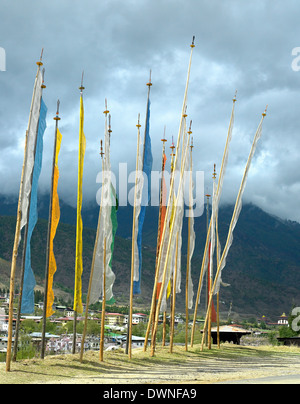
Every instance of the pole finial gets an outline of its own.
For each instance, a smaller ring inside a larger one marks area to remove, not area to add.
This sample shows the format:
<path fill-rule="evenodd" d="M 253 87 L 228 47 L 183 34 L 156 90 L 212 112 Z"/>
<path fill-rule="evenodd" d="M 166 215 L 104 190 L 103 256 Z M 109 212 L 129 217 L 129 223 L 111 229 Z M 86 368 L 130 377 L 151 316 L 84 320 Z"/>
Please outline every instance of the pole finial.
<path fill-rule="evenodd" d="M 268 105 L 266 105 L 266 107 L 262 115 L 264 117 L 265 117 L 267 113 Z"/>
<path fill-rule="evenodd" d="M 111 131 L 112 133 L 111 126 L 111 116 L 109 113 L 108 119 L 109 117 L 108 130 L 109 136 L 111 136 Z"/>
<path fill-rule="evenodd" d="M 42 66 L 43 65 L 42 60 L 44 48 L 42 48 L 40 58 L 41 59 L 37 62 L 35 63 L 39 66 Z"/>
<path fill-rule="evenodd" d="M 190 45 L 192 49 L 193 48 L 195 47 L 195 36 L 193 36 L 192 44 Z"/>
<path fill-rule="evenodd" d="M 191 152 L 194 146 L 193 143 L 193 136 L 191 139 L 191 145 L 190 143 Z"/>
<path fill-rule="evenodd" d="M 152 72 L 150 68 L 150 72 L 149 81 L 146 85 L 149 87 L 151 87 L 152 86 L 151 75 Z"/>
<path fill-rule="evenodd" d="M 142 127 L 141 126 L 140 123 L 140 112 L 138 115 L 138 122 L 136 126 L 138 128 Z"/>
<path fill-rule="evenodd" d="M 105 97 L 105 111 L 103 111 L 104 114 L 108 114 L 109 112 L 107 105 L 107 100 Z"/>
<path fill-rule="evenodd" d="M 236 89 L 235 94 L 233 100 L 233 102 L 236 102 L 237 100 L 237 91 Z"/>
<path fill-rule="evenodd" d="M 45 68 L 43 68 L 42 73 L 42 82 L 41 87 L 42 89 L 46 88 L 46 84 L 45 86 L 44 81 Z"/>
<path fill-rule="evenodd" d="M 59 111 L 60 101 L 58 98 L 57 103 L 57 109 L 56 116 L 52 119 L 56 120 L 60 120 L 61 118 L 59 116 Z"/>
<path fill-rule="evenodd" d="M 81 93 L 82 95 L 82 93 L 85 88 L 83 85 L 83 83 L 84 71 L 82 71 L 81 86 L 80 85 L 79 89 Z"/>
<path fill-rule="evenodd" d="M 213 180 L 214 179 L 215 180 L 217 175 L 216 170 L 216 164 L 214 164 Z"/>
<path fill-rule="evenodd" d="M 101 138 L 100 143 L 100 153 L 102 159 L 104 154 L 103 149 L 103 142 Z"/>
<path fill-rule="evenodd" d="M 163 142 L 163 145 L 166 141 L 167 143 L 166 134 L 166 124 L 164 127 L 164 134 L 163 139 L 160 140 Z"/>

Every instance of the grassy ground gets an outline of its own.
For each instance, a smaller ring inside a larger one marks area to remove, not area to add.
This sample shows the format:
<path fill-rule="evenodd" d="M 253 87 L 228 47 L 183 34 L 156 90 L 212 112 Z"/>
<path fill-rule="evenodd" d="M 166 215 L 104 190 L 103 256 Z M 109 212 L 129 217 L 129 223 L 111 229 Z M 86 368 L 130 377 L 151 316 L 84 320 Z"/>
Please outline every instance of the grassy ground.
<path fill-rule="evenodd" d="M 184 347 L 178 346 L 174 347 L 174 353 L 170 354 L 167 347 L 163 348 L 158 348 L 155 357 L 150 357 L 148 350 L 145 354 L 141 349 L 134 349 L 131 361 L 122 350 L 110 352 L 105 352 L 104 361 L 100 363 L 98 352 L 89 352 L 85 354 L 83 364 L 79 360 L 79 355 L 70 355 L 48 356 L 44 360 L 36 359 L 24 360 L 12 363 L 10 372 L 5 372 L 5 363 L 0 363 L 0 384 L 58 383 L 62 384 L 77 383 L 121 384 L 172 383 L 210 383 L 228 380 L 235 380 L 260 377 L 300 374 L 300 349 L 287 347 L 245 347 L 223 344 L 220 350 L 213 348 L 210 352 L 206 349 L 201 353 L 199 345 L 185 353 Z"/>

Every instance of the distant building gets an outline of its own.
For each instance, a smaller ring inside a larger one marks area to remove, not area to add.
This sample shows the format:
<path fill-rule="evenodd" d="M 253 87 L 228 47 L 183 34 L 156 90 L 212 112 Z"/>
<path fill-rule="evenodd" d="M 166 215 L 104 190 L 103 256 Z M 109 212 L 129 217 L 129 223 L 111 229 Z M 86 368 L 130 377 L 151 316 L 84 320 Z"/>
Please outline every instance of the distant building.
<path fill-rule="evenodd" d="M 105 317 L 107 325 L 123 325 L 124 321 L 124 315 L 119 313 L 106 313 Z"/>
<path fill-rule="evenodd" d="M 287 317 L 285 313 L 284 313 L 279 317 L 278 321 L 278 325 L 287 325 L 288 327 L 288 315 Z"/>
<path fill-rule="evenodd" d="M 235 344 L 240 345 L 240 340 L 242 336 L 252 334 L 252 332 L 235 325 L 224 325 L 226 326 L 221 326 L 219 330 L 220 338 L 220 342 L 231 342 Z M 217 327 L 215 327 L 211 329 L 211 333 L 213 341 L 213 344 L 217 344 Z"/>
<path fill-rule="evenodd" d="M 139 323 L 143 323 L 147 322 L 147 315 L 142 313 L 138 313 L 136 314 L 132 314 L 132 325 L 139 324 Z M 128 315 L 125 315 L 124 318 L 124 325 L 128 324 Z"/>

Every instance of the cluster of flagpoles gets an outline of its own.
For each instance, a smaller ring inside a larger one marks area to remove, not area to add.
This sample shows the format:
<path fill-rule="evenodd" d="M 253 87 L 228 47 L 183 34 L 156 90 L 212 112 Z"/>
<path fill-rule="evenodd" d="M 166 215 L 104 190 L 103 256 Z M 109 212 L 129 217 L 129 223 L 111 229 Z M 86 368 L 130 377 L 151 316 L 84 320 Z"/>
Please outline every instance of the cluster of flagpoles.
<path fill-rule="evenodd" d="M 188 338 L 189 312 L 193 307 L 194 298 L 191 263 L 195 247 L 193 180 L 193 153 L 192 120 L 187 128 L 187 100 L 193 52 L 195 46 L 193 37 L 176 146 L 172 140 L 171 149 L 171 176 L 168 196 L 164 173 L 167 159 L 165 149 L 166 138 L 165 131 L 162 141 L 162 174 L 160 188 L 160 202 L 154 280 L 150 313 L 145 337 L 144 352 L 151 340 L 150 355 L 154 357 L 159 317 L 162 312 L 165 324 L 168 298 L 171 312 L 170 329 L 170 352 L 173 352 L 176 294 L 181 292 L 181 265 L 182 231 L 184 212 L 184 185 L 188 184 L 188 230 L 185 293 L 185 349 L 188 350 Z M 35 81 L 26 137 L 19 195 L 16 227 L 11 267 L 7 353 L 6 370 L 10 371 L 12 347 L 13 321 L 13 309 L 17 254 L 21 238 L 21 232 L 24 227 L 24 234 L 19 301 L 14 343 L 13 360 L 16 360 L 20 319 L 21 313 L 32 313 L 34 309 L 34 294 L 35 280 L 31 266 L 30 251 L 30 241 L 37 219 L 37 187 L 42 164 L 43 144 L 43 136 L 46 126 L 46 118 L 47 108 L 42 98 L 42 92 L 45 87 L 41 56 Z M 216 321 L 219 329 L 219 300 L 220 286 L 226 286 L 222 281 L 222 272 L 226 264 L 226 258 L 233 240 L 233 234 L 242 206 L 242 198 L 245 188 L 248 174 L 258 141 L 261 137 L 263 120 L 266 115 L 265 110 L 255 135 L 238 194 L 225 246 L 222 253 L 218 231 L 218 211 L 232 136 L 236 98 L 235 93 L 224 152 L 218 180 L 216 185 L 217 172 L 214 164 L 213 181 L 212 206 L 211 218 L 207 214 L 207 232 L 195 303 L 190 343 L 192 348 L 194 341 L 197 313 L 205 277 L 207 281 L 207 305 L 201 348 L 207 336 L 209 349 L 211 345 L 211 324 Z M 100 360 L 103 362 L 105 312 L 106 302 L 114 301 L 112 290 L 115 278 L 112 268 L 112 259 L 117 223 L 116 215 L 118 203 L 116 192 L 111 181 L 110 147 L 111 125 L 111 117 L 105 100 L 105 116 L 104 147 L 101 139 L 102 187 L 101 200 L 87 296 L 84 327 L 81 343 L 80 360 L 83 361 L 84 345 L 86 336 L 89 305 L 102 299 L 102 313 L 100 339 Z M 141 140 L 140 114 L 138 115 L 137 132 L 136 176 L 134 190 L 130 287 L 127 342 L 126 353 L 132 358 L 132 324 L 134 296 L 141 293 L 142 265 L 142 230 L 147 206 L 150 201 L 152 158 L 150 131 L 150 90 L 152 85 L 150 73 L 143 144 Z M 46 319 L 53 314 L 54 295 L 53 290 L 53 278 L 57 268 L 53 248 L 54 240 L 60 217 L 59 199 L 57 189 L 59 175 L 58 159 L 62 137 L 58 127 L 59 118 L 59 102 L 58 100 L 55 126 L 46 256 L 41 359 L 45 354 Z M 73 354 L 76 348 L 76 334 L 77 314 L 83 314 L 82 293 L 82 281 L 83 263 L 82 258 L 83 236 L 83 225 L 81 216 L 83 171 L 86 142 L 84 132 L 83 73 L 80 89 L 79 142 L 76 237 L 73 338 Z M 213 295 L 217 295 L 217 310 L 216 317 L 213 301 Z M 216 272 L 214 277 L 214 257 L 216 253 Z M 175 183 L 175 174 L 179 176 L 178 187 Z M 207 209 L 210 196 L 207 194 Z M 147 180 L 144 187 L 144 176 Z"/>

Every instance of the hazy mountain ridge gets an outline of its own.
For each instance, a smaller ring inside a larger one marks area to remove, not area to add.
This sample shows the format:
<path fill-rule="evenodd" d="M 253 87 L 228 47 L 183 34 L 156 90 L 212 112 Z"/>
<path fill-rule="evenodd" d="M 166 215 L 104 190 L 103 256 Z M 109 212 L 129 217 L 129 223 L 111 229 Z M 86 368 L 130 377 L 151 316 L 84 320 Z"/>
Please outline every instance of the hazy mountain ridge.
<path fill-rule="evenodd" d="M 232 286 L 221 289 L 221 311 L 227 312 L 232 301 L 234 312 L 251 315 L 279 315 L 284 311 L 288 312 L 293 304 L 300 305 L 300 223 L 285 221 L 268 214 L 255 206 L 245 204 L 234 232 L 234 238 L 223 274 L 223 280 Z M 76 233 L 75 229 L 76 209 L 61 202 L 61 220 L 54 243 L 58 269 L 55 279 L 56 285 L 73 289 L 74 282 L 75 242 Z M 132 211 L 132 207 L 120 207 L 118 213 L 118 228 L 114 252 L 113 267 L 116 277 L 114 292 L 118 303 L 127 304 L 130 274 L 131 244 Z M 153 286 L 158 214 L 158 207 L 147 208 L 143 234 L 143 260 L 142 295 L 134 299 L 138 304 L 149 304 Z M 34 232 L 32 242 L 33 266 L 38 284 L 42 284 L 44 274 L 47 225 L 48 209 L 48 197 L 41 197 L 39 204 L 39 216 L 45 219 L 40 219 Z M 10 262 L 15 228 L 16 203 L 0 197 L 0 257 Z M 99 208 L 96 204 L 87 208 L 83 208 L 82 214 L 84 226 L 83 260 L 84 264 L 83 278 L 83 290 L 86 294 L 89 276 Z M 194 293 L 196 294 L 206 234 L 206 211 L 202 216 L 195 219 L 196 244 L 192 267 L 192 274 L 194 285 Z M 219 216 L 219 231 L 222 247 L 224 247 L 233 210 L 233 206 L 221 206 Z M 183 232 L 182 265 L 183 269 L 182 280 L 182 293 L 177 297 L 178 307 L 182 307 L 184 301 L 187 228 L 187 219 L 185 219 Z M 0 260 L 0 284 L 2 279 L 9 279 L 8 265 L 2 265 Z M 205 295 L 201 300 L 201 307 L 203 307 L 205 300 Z M 19 255 L 20 260 L 22 246 L 20 246 Z"/>

